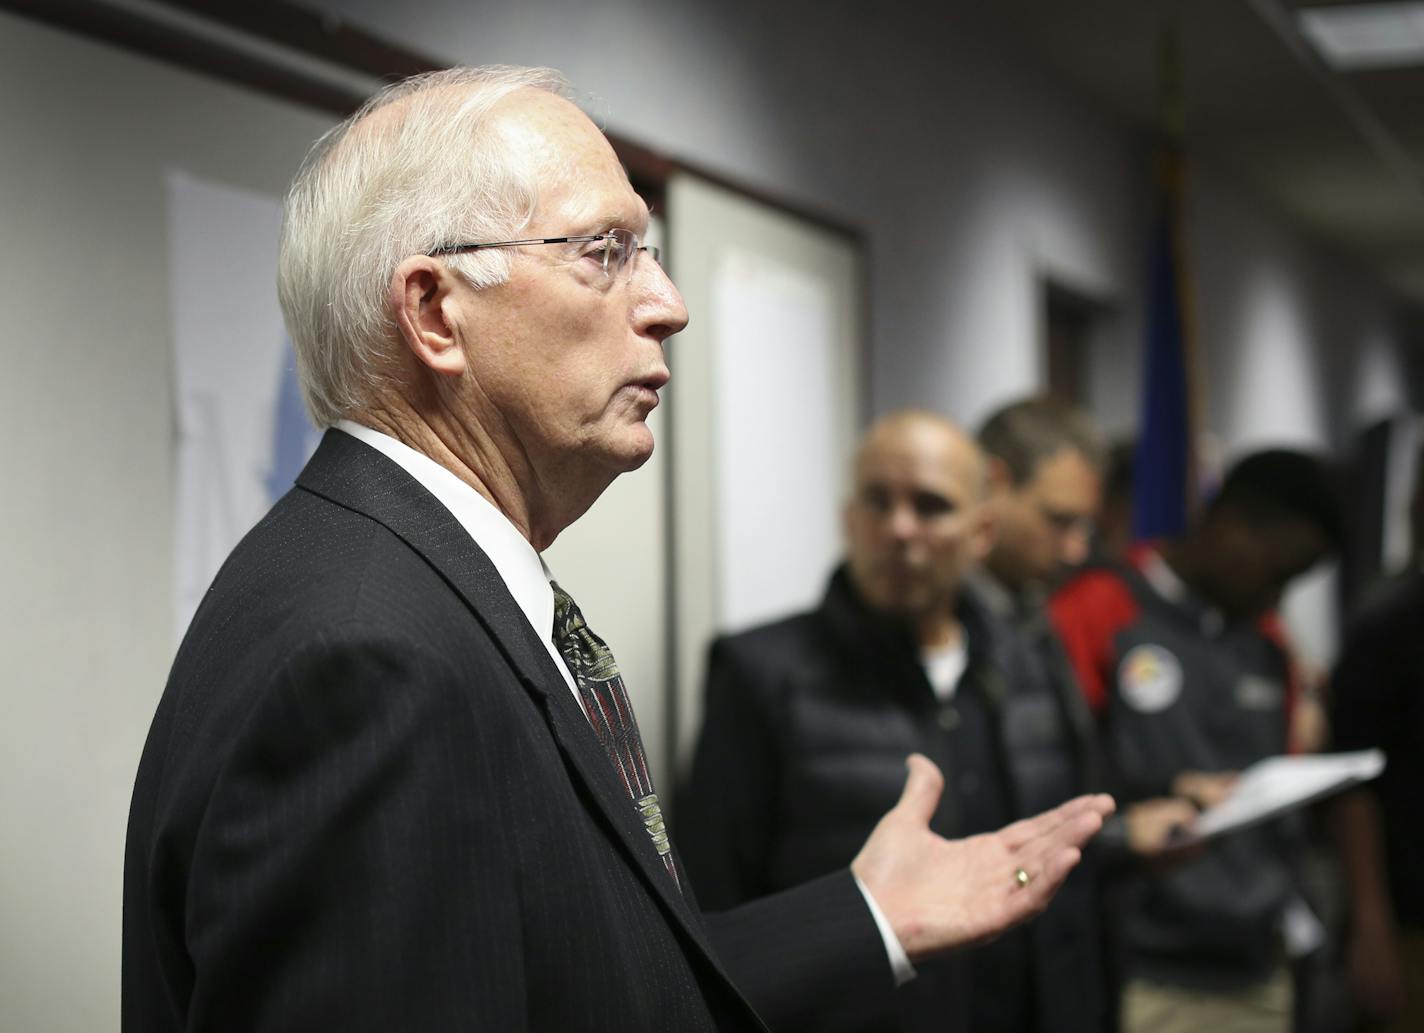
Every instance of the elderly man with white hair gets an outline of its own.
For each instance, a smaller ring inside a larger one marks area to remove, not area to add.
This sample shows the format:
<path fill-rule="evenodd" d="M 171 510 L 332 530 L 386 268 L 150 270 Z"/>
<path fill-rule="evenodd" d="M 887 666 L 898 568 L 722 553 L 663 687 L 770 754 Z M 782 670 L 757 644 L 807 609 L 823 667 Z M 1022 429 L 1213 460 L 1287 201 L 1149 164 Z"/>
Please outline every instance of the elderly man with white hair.
<path fill-rule="evenodd" d="M 539 554 L 621 474 L 642 465 L 654 446 L 645 421 L 668 377 L 662 343 L 687 322 L 682 299 L 643 240 L 649 216 L 607 143 L 554 72 L 496 67 L 436 73 L 389 88 L 318 143 L 288 195 L 278 283 L 311 414 L 328 432 L 296 484 L 233 552 L 197 612 L 176 659 L 139 768 L 130 819 L 125 878 L 123 1021 L 129 1033 L 181 1030 L 752 1030 L 762 1026 L 748 999 L 777 1027 L 825 1028 L 861 1008 L 887 1007 L 894 980 L 919 958 L 989 936 L 1043 909 L 1112 804 L 1094 797 L 973 841 L 945 841 L 926 828 L 940 785 L 932 764 L 912 757 L 905 791 L 848 870 L 712 920 L 700 915 L 643 759 L 642 744 L 614 658 L 545 568 Z"/>

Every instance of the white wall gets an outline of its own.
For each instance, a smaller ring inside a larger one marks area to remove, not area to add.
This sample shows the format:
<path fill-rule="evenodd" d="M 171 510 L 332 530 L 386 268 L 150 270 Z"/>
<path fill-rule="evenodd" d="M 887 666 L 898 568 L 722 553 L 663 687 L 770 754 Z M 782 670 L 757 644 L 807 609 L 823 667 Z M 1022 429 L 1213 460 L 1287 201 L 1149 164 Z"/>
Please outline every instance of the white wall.
<path fill-rule="evenodd" d="M 0 452 L 0 658 L 0 1028 L 30 1033 L 117 1028 L 122 855 L 128 802 L 138 757 L 173 651 L 173 437 L 166 171 L 172 168 L 279 196 L 306 148 L 328 120 L 0 14 L 0 309 L 0 412 L 5 412 L 8 440 Z"/>

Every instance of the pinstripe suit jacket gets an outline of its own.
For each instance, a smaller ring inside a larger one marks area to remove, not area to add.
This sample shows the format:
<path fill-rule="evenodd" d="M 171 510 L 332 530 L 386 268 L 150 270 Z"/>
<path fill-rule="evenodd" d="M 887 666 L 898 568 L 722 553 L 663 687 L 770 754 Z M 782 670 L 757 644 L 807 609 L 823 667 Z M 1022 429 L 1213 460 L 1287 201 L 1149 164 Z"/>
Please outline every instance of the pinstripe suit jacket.
<path fill-rule="evenodd" d="M 394 463 L 345 434 L 330 432 L 293 489 L 238 546 L 209 590 L 178 653 L 140 763 L 129 821 L 124 890 L 123 1025 L 127 1033 L 173 1031 L 444 1030 L 757 1030 L 762 1025 L 717 958 L 718 940 L 746 989 L 779 1027 L 831 1026 L 855 1007 L 887 1007 L 889 978 L 878 938 L 847 873 L 708 922 L 674 889 L 584 716 L 489 561 L 447 511 Z"/>

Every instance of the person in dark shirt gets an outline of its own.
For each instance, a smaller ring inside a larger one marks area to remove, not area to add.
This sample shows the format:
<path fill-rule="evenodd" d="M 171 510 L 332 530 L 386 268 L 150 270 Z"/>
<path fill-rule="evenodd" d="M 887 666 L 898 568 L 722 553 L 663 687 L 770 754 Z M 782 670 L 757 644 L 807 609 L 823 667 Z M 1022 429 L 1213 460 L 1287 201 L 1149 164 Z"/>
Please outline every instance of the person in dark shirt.
<path fill-rule="evenodd" d="M 1419 820 L 1424 792 L 1424 537 L 1419 534 L 1420 517 L 1424 514 L 1424 479 L 1421 475 L 1414 500 L 1417 553 L 1409 568 L 1356 619 L 1331 679 L 1333 745 L 1342 751 L 1377 747 L 1386 753 L 1386 769 L 1377 781 L 1346 794 L 1333 806 L 1333 823 L 1347 881 L 1351 910 L 1346 960 L 1352 993 L 1366 1023 L 1392 1032 L 1424 1030 L 1424 825 Z"/>
<path fill-rule="evenodd" d="M 1275 611 L 1285 587 L 1340 545 L 1343 521 L 1331 471 L 1320 459 L 1298 452 L 1272 449 L 1238 461 L 1196 525 L 1183 538 L 1135 547 L 1123 563 L 1088 568 L 1055 595 L 1050 607 L 1088 703 L 1097 715 L 1111 783 L 1129 808 L 1134 800 L 1170 793 L 1208 806 L 1224 797 L 1236 772 L 1265 757 L 1288 752 L 1300 685 Z M 1282 927 L 1288 912 L 1301 914 L 1297 858 L 1302 842 L 1285 820 L 1213 841 L 1199 858 L 1166 872 L 1144 872 L 1123 886 L 1120 931 L 1126 978 L 1120 1019 L 1126 1033 L 1219 1029 L 1286 1032 L 1292 1022 L 1293 994 Z"/>

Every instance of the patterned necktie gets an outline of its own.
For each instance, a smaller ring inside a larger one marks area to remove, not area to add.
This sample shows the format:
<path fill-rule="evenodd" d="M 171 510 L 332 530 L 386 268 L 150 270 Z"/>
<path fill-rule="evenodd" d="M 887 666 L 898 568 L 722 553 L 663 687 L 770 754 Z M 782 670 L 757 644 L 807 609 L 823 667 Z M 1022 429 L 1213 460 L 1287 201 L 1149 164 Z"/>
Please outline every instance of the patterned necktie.
<path fill-rule="evenodd" d="M 569 668 L 591 725 L 610 758 L 636 808 L 655 848 L 680 891 L 680 881 L 671 850 L 670 840 L 647 766 L 643 745 L 623 680 L 611 651 L 603 640 L 588 628 L 579 609 L 570 596 L 555 582 L 551 582 L 555 603 L 553 641 Z"/>

